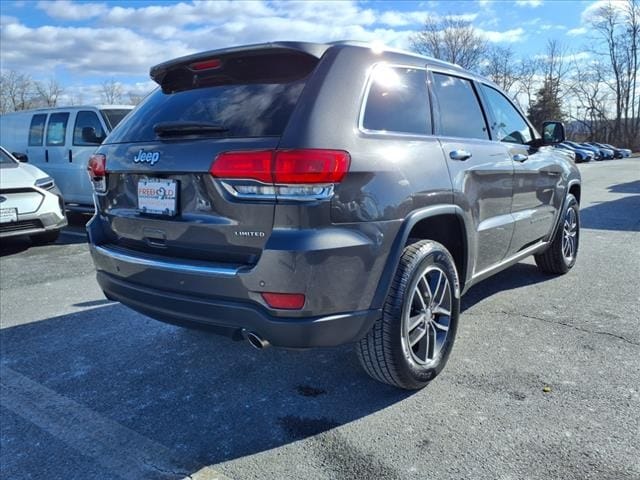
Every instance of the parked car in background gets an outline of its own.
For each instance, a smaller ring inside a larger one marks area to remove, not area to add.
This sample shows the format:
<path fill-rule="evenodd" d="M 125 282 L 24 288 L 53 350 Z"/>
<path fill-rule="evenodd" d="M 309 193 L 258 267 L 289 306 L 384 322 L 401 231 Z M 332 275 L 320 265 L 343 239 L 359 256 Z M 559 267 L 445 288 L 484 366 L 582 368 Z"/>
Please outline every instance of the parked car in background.
<path fill-rule="evenodd" d="M 454 343 L 460 310 L 460 297 L 472 285 L 531 255 L 543 272 L 563 274 L 573 267 L 578 256 L 581 179 L 570 152 L 552 147 L 565 139 L 561 122 L 545 122 L 541 136 L 499 86 L 456 65 L 414 54 L 351 43 L 280 42 L 199 53 L 166 62 L 151 68 L 151 78 L 160 86 L 124 120 L 90 158 L 89 171 L 95 187 L 96 213 L 87 226 L 98 282 L 107 297 L 159 320 L 212 330 L 238 339 L 244 337 L 257 349 L 270 345 L 292 348 L 328 347 L 353 342 L 364 370 L 377 380 L 406 389 L 422 388 L 444 368 Z"/>
<path fill-rule="evenodd" d="M 609 160 L 614 158 L 614 154 L 613 150 L 604 147 L 593 145 L 590 144 L 585 142 L 580 144 L 583 148 L 590 147 L 597 149 L 600 151 L 601 158 L 604 160 Z"/>
<path fill-rule="evenodd" d="M 21 157 L 44 171 L 55 180 L 65 199 L 67 209 L 93 212 L 92 187 L 86 174 L 86 166 L 90 156 L 106 137 L 111 130 L 126 116 L 133 107 L 129 105 L 88 105 L 83 106 L 46 108 L 3 114 L 0 118 L 0 143 L 9 151 Z"/>
<path fill-rule="evenodd" d="M 619 159 L 624 157 L 622 150 L 617 148 L 610 145 L 600 143 L 596 142 L 585 142 L 587 143 L 598 148 L 602 148 L 607 149 L 612 151 L 615 158 Z"/>
<path fill-rule="evenodd" d="M 594 160 L 603 160 L 601 152 L 601 149 L 588 145 L 585 146 L 572 141 L 566 140 L 562 144 L 567 145 L 575 149 L 578 149 L 590 151 L 594 153 Z"/>
<path fill-rule="evenodd" d="M 581 162 L 588 162 L 595 159 L 595 154 L 592 150 L 578 149 L 570 146 L 565 143 L 560 143 L 555 147 L 565 150 L 573 152 L 575 156 L 575 161 L 580 163 Z"/>
<path fill-rule="evenodd" d="M 56 186 L 55 181 L 43 171 L 32 165 L 21 163 L 5 149 L 0 146 L 0 238 L 20 236 L 28 236 L 35 244 L 53 242 L 58 238 L 60 231 L 67 223 L 64 211 L 64 203 L 60 192 Z"/>

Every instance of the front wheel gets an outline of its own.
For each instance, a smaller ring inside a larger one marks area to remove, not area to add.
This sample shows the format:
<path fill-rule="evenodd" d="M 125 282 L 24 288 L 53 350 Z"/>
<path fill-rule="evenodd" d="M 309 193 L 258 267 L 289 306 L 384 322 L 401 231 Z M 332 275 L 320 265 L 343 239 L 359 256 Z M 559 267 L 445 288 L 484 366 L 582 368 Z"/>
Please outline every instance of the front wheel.
<path fill-rule="evenodd" d="M 535 261 L 539 269 L 545 273 L 558 274 L 562 274 L 566 273 L 575 265 L 578 253 L 580 232 L 580 227 L 579 206 L 575 197 L 570 193 L 566 199 L 562 217 L 558 223 L 552 242 L 547 249 L 543 252 L 534 256 Z"/>
<path fill-rule="evenodd" d="M 423 240 L 411 244 L 405 247 L 380 318 L 365 337 L 358 342 L 356 349 L 360 362 L 367 373 L 376 380 L 404 389 L 418 389 L 423 387 L 439 374 L 444 367 L 452 350 L 456 334 L 460 309 L 459 281 L 453 258 L 444 246 L 436 242 Z"/>

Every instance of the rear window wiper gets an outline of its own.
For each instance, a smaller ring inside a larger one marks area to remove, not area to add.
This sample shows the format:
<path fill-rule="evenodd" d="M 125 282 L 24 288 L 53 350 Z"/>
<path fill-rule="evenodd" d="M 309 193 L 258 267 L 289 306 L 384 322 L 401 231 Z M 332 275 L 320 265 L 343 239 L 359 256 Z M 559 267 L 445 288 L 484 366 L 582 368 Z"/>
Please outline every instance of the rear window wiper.
<path fill-rule="evenodd" d="M 183 121 L 167 121 L 155 124 L 153 128 L 155 133 L 159 136 L 194 135 L 206 135 L 212 133 L 223 133 L 229 131 L 229 129 L 223 126 L 207 122 Z"/>

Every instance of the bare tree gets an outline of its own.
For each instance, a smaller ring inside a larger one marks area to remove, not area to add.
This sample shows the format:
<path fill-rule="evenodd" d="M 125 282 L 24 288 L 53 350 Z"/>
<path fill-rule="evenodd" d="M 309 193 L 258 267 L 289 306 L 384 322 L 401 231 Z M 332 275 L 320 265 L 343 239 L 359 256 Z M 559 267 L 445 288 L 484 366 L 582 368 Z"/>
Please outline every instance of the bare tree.
<path fill-rule="evenodd" d="M 600 40 L 605 42 L 593 42 L 597 45 L 602 44 L 606 47 L 601 50 L 593 50 L 598 54 L 605 58 L 610 68 L 611 73 L 606 82 L 614 96 L 615 113 L 613 123 L 612 141 L 624 143 L 632 147 L 640 146 L 640 99 L 638 99 L 638 50 L 640 39 L 640 8 L 637 0 L 626 0 L 623 9 L 610 1 L 602 6 L 596 11 L 591 20 L 592 29 Z"/>
<path fill-rule="evenodd" d="M 136 93 L 130 92 L 128 95 L 128 103 L 131 105 L 138 105 L 145 97 L 145 95 L 138 94 Z"/>
<path fill-rule="evenodd" d="M 488 77 L 505 91 L 513 95 L 513 89 L 518 79 L 517 72 L 517 64 L 515 60 L 515 56 L 513 50 L 509 47 L 494 46 L 487 49 L 486 57 L 483 63 L 482 70 L 482 74 Z"/>
<path fill-rule="evenodd" d="M 418 53 L 431 56 L 442 60 L 457 64 L 464 68 L 472 70 L 478 70 L 487 50 L 487 42 L 474 28 L 471 23 L 450 15 L 438 19 L 428 18 L 423 26 L 423 30 L 411 36 L 410 41 L 413 49 Z"/>
<path fill-rule="evenodd" d="M 45 82 L 34 82 L 34 86 L 36 95 L 36 102 L 44 106 L 51 107 L 57 106 L 58 99 L 64 92 L 64 90 L 60 84 L 53 78 L 51 78 Z"/>
<path fill-rule="evenodd" d="M 28 75 L 11 70 L 0 74 L 0 110 L 4 113 L 32 108 L 33 104 L 33 91 L 34 84 L 32 78 Z"/>
<path fill-rule="evenodd" d="M 536 93 L 539 88 L 539 81 L 536 81 L 541 73 L 541 62 L 535 57 L 522 58 L 517 64 L 516 69 L 516 75 L 517 81 L 514 88 L 516 92 L 516 100 L 522 109 L 527 111 L 533 103 Z"/>
<path fill-rule="evenodd" d="M 108 104 L 119 104 L 123 102 L 123 97 L 124 93 L 121 83 L 116 82 L 113 78 L 102 83 L 101 99 L 103 103 Z"/>

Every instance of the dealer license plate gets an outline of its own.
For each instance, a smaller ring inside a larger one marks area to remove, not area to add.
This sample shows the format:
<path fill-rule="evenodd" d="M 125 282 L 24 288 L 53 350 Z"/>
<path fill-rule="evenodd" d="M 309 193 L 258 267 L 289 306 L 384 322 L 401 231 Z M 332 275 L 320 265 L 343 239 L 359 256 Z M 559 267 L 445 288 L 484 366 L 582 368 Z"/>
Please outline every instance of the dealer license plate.
<path fill-rule="evenodd" d="M 0 211 L 0 223 L 16 222 L 18 219 L 17 213 L 17 209 L 15 208 L 1 208 Z"/>
<path fill-rule="evenodd" d="M 172 216 L 176 215 L 177 193 L 178 185 L 176 180 L 170 179 L 161 179 L 147 178 L 145 179 L 140 179 L 138 183 L 138 208 L 140 212 L 151 214 Z"/>

